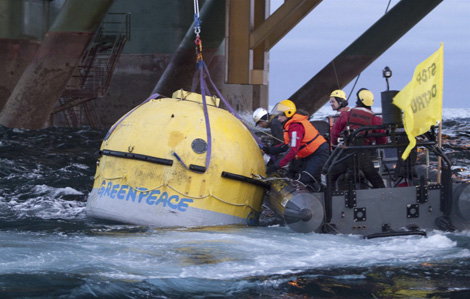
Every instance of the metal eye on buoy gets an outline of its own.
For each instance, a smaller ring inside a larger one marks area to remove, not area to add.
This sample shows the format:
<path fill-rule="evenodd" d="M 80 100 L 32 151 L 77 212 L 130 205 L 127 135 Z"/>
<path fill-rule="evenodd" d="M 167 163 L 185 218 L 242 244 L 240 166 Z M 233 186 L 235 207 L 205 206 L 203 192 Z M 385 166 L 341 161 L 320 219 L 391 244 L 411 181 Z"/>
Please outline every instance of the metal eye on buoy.
<path fill-rule="evenodd" d="M 193 151 L 199 154 L 205 153 L 207 150 L 207 143 L 205 140 L 198 138 L 196 140 L 195 138 L 191 144 L 191 148 L 193 149 Z"/>

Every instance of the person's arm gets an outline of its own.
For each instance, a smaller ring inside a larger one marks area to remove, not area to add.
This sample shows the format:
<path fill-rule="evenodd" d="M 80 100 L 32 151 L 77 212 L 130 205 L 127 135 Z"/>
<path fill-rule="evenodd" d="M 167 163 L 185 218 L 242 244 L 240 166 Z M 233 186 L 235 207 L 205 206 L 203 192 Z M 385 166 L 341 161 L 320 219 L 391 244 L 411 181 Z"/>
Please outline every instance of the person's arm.
<path fill-rule="evenodd" d="M 290 148 L 286 155 L 279 161 L 279 167 L 283 167 L 284 166 L 293 159 L 294 159 L 300 149 L 302 139 L 303 139 L 305 132 L 304 127 L 299 123 L 293 123 L 289 128 L 288 135 L 289 133 L 289 146 Z"/>
<path fill-rule="evenodd" d="M 276 141 L 280 142 L 283 142 L 283 126 L 277 118 L 274 118 L 270 123 L 269 128 L 270 126 L 272 136 L 279 140 Z"/>
<path fill-rule="evenodd" d="M 289 148 L 289 146 L 288 145 L 284 143 L 281 143 L 274 146 L 268 147 L 262 147 L 263 152 L 267 154 L 277 155 L 288 150 Z"/>
<path fill-rule="evenodd" d="M 331 142 L 333 145 L 337 145 L 338 143 L 338 138 L 340 135 L 340 134 L 344 129 L 346 125 L 347 121 L 348 112 L 342 112 L 340 116 L 335 122 L 331 130 Z"/>

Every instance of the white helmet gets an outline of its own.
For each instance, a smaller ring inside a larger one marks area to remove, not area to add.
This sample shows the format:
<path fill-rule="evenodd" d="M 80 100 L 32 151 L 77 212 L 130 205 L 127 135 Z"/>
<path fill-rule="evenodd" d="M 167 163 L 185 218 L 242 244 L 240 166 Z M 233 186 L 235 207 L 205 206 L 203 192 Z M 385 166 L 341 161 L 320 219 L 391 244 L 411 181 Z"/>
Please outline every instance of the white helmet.
<path fill-rule="evenodd" d="M 268 121 L 269 117 L 268 113 L 266 109 L 259 107 L 261 108 L 257 108 L 253 113 L 253 119 L 255 123 L 255 125 L 259 125 L 257 124 L 261 121 Z"/>

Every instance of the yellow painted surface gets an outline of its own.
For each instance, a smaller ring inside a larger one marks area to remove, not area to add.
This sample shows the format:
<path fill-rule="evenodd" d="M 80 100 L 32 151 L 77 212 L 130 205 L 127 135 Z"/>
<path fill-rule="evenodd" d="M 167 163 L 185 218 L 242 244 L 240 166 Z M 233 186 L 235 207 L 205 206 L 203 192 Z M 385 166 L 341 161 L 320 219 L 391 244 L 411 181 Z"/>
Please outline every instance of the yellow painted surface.
<path fill-rule="evenodd" d="M 193 101 L 168 98 L 152 100 L 139 107 L 121 122 L 107 140 L 103 142 L 101 149 L 132 153 L 172 160 L 174 165 L 168 166 L 137 160 L 106 156 L 101 157 L 97 172 L 94 188 L 99 188 L 104 180 L 114 184 L 127 185 L 134 190 L 161 190 L 160 194 L 166 191 L 169 197 L 173 195 L 194 200 L 188 207 L 218 212 L 244 218 L 254 211 L 261 211 L 263 188 L 247 183 L 221 177 L 223 171 L 249 177 L 253 174 L 265 175 L 265 165 L 259 148 L 248 129 L 237 119 L 227 111 L 213 106 L 208 107 L 212 138 L 212 153 L 209 167 L 205 173 L 198 173 L 187 170 L 172 154 L 176 152 L 188 168 L 190 164 L 205 166 L 207 153 L 196 153 L 190 144 L 197 138 L 207 141 L 205 120 L 202 105 Z"/>
<path fill-rule="evenodd" d="M 202 95 L 192 92 L 190 92 L 182 90 L 178 90 L 173 93 L 172 98 L 177 99 L 181 99 L 189 101 L 191 101 L 199 103 L 203 103 Z M 212 106 L 219 107 L 220 101 L 220 99 L 214 96 L 207 96 L 206 94 L 206 102 L 207 104 Z"/>

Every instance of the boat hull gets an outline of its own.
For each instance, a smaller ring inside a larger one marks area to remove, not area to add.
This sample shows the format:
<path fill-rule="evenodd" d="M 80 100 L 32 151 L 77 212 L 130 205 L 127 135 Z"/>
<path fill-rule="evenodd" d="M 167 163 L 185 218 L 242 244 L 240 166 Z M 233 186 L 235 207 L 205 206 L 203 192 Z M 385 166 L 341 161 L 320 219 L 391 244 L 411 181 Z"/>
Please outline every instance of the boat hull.
<path fill-rule="evenodd" d="M 305 233 L 310 232 L 357 234 L 367 237 L 392 236 L 432 230 L 442 230 L 446 231 L 461 230 L 467 230 L 470 226 L 470 183 L 453 183 L 453 197 L 452 212 L 448 214 L 443 212 L 442 203 L 443 186 L 439 184 L 428 185 L 424 187 L 420 186 L 374 189 L 365 189 L 346 191 L 336 191 L 332 193 L 331 202 L 327 201 L 326 192 L 309 192 L 294 182 L 284 181 L 279 181 L 271 184 L 271 188 L 267 195 L 268 207 L 277 213 L 292 230 Z"/>

